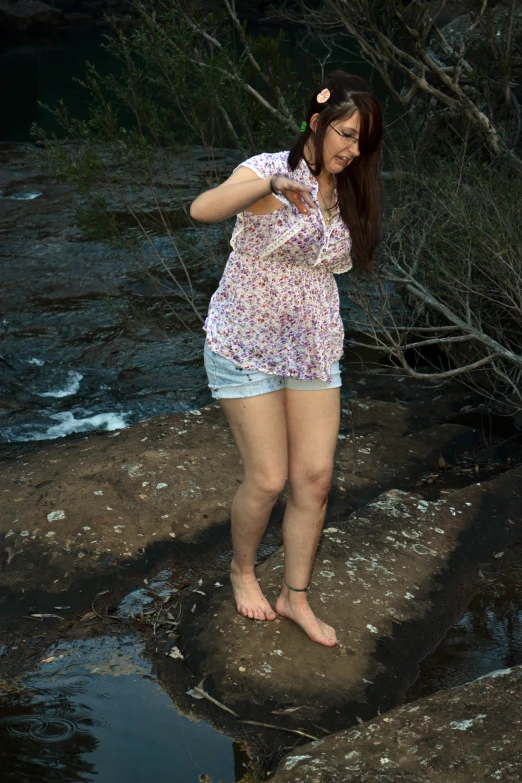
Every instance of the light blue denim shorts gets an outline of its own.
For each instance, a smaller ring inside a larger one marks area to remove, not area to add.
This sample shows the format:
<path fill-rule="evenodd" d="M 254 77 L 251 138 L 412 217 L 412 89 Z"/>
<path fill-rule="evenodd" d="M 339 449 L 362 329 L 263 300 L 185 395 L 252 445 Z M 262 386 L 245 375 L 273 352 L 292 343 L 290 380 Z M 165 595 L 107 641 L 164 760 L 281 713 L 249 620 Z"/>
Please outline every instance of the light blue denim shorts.
<path fill-rule="evenodd" d="M 206 340 L 204 350 L 204 362 L 213 399 L 227 399 L 251 397 L 287 388 L 295 390 L 321 390 L 341 387 L 341 378 L 339 361 L 331 365 L 331 383 L 320 380 L 305 381 L 296 379 L 292 377 L 273 374 L 268 374 L 255 370 L 246 370 L 236 366 L 232 361 L 221 356 L 210 349 Z"/>

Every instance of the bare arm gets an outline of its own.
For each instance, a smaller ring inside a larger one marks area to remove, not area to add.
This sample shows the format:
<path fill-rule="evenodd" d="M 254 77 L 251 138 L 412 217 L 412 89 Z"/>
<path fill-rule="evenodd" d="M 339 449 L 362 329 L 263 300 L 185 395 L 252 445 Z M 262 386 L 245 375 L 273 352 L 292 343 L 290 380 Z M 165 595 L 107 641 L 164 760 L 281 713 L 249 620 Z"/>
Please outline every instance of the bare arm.
<path fill-rule="evenodd" d="M 193 219 L 202 222 L 219 222 L 250 208 L 254 214 L 267 214 L 281 207 L 281 203 L 273 194 L 270 187 L 271 178 L 275 189 L 284 194 L 288 199 L 294 203 L 303 214 L 308 214 L 309 208 L 316 209 L 309 193 L 309 188 L 301 183 L 280 175 L 262 178 L 249 168 L 240 166 L 224 183 L 199 195 L 192 203 L 190 207 L 190 214 Z"/>

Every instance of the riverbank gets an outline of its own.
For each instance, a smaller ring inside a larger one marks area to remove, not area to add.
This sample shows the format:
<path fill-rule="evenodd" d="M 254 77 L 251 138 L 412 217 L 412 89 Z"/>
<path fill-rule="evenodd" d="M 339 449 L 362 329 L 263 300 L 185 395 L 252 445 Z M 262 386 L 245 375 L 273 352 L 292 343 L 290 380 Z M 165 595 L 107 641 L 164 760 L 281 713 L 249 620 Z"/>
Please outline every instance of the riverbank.
<path fill-rule="evenodd" d="M 183 714 L 208 720 L 244 744 L 265 771 L 294 746 L 293 730 L 317 737 L 374 717 L 400 703 L 420 661 L 462 614 L 477 588 L 477 572 L 486 562 L 499 566 L 498 551 L 510 552 L 520 541 L 520 505 L 515 492 L 520 483 L 520 446 L 493 435 L 486 446 L 483 433 L 458 422 L 468 401 L 461 386 L 447 385 L 438 400 L 428 386 L 396 376 L 385 368 L 353 378 L 358 394 L 345 398 L 333 487 L 311 598 L 316 608 L 339 627 L 342 644 L 330 657 L 289 624 L 248 624 L 234 613 L 226 572 L 229 555 L 228 519 L 230 499 L 241 476 L 241 466 L 221 411 L 214 405 L 140 422 L 123 430 L 33 446 L 32 451 L 3 463 L 2 484 L 0 598 L 4 651 L 0 661 L 0 681 L 17 675 L 48 654 L 49 644 L 131 629 L 143 637 L 156 674 Z M 275 509 L 261 558 L 268 556 L 259 573 L 269 595 L 277 588 L 281 517 L 286 492 Z M 173 601 L 170 613 L 180 625 L 152 624 L 166 595 Z M 193 698 L 203 678 L 203 691 L 238 714 L 240 721 L 204 698 Z M 275 728 L 248 727 L 244 719 L 269 724 Z M 133 613 L 118 614 L 126 599 Z"/>

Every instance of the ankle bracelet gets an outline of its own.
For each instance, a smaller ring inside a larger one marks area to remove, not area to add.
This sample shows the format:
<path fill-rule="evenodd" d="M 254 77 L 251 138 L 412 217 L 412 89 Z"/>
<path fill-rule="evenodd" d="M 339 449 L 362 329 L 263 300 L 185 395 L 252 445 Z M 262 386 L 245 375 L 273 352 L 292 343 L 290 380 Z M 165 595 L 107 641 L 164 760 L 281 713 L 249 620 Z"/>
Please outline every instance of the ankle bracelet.
<path fill-rule="evenodd" d="M 308 591 L 310 587 L 310 583 L 304 588 L 296 588 L 291 586 L 283 579 L 284 584 L 290 591 L 297 592 L 304 592 Z"/>

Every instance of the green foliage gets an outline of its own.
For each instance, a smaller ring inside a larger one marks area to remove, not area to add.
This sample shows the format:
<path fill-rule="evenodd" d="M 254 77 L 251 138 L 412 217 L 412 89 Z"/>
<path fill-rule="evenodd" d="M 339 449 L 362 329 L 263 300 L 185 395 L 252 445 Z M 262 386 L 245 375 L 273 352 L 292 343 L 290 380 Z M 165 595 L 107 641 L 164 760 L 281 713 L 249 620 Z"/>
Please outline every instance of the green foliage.
<path fill-rule="evenodd" d="M 114 248 L 131 253 L 141 265 L 146 247 L 163 267 L 177 292 L 165 296 L 177 298 L 176 312 L 186 325 L 204 319 L 190 277 L 197 269 L 197 259 L 214 267 L 222 265 L 223 236 L 208 242 L 205 227 L 195 227 L 191 241 L 185 234 L 178 242 L 179 229 L 189 225 L 188 205 L 197 192 L 217 184 L 222 175 L 212 161 L 216 148 L 235 148 L 242 157 L 264 150 L 284 148 L 290 144 L 296 128 L 292 113 L 301 114 L 301 88 L 282 52 L 284 35 L 249 36 L 246 26 L 225 12 L 203 13 L 197 0 L 130 0 L 137 24 L 129 31 L 119 29 L 116 19 L 103 45 L 113 57 L 114 67 L 103 75 L 90 63 L 79 86 L 89 94 L 89 112 L 86 120 L 77 120 L 63 103 L 49 108 L 67 141 L 46 135 L 39 127 L 33 127 L 33 137 L 39 146 L 40 165 L 77 189 L 76 218 L 79 226 L 88 240 L 109 242 Z M 203 147 L 210 163 L 199 182 L 191 164 L 194 144 Z M 170 242 L 158 242 L 158 237 L 168 237 Z"/>
<path fill-rule="evenodd" d="M 195 2 L 164 3 L 159 0 L 133 0 L 132 4 L 139 21 L 129 34 L 116 27 L 105 38 L 104 46 L 114 58 L 115 69 L 103 76 L 89 63 L 86 75 L 79 85 L 90 94 L 89 120 L 82 122 L 72 119 L 63 103 L 51 110 L 59 125 L 67 131 L 68 138 L 115 145 L 123 156 L 135 161 L 146 153 L 150 159 L 157 147 L 177 149 L 180 145 L 201 144 L 206 147 L 239 146 L 253 154 L 268 147 L 283 148 L 292 139 L 293 131 L 277 112 L 283 91 L 285 102 L 299 114 L 302 100 L 301 87 L 281 51 L 285 35 L 251 37 L 243 31 L 244 44 L 227 15 L 201 14 Z M 273 106 L 275 114 L 263 106 L 252 90 Z M 262 73 L 253 65 L 252 58 L 260 63 Z"/>

